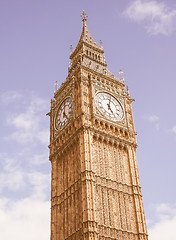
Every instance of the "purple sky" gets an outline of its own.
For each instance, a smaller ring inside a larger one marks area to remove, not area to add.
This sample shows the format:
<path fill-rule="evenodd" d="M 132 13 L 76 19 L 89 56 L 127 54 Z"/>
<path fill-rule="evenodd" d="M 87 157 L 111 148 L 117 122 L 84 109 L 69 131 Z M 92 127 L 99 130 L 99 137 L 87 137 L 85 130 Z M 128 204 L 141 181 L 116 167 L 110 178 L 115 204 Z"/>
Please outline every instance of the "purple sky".
<path fill-rule="evenodd" d="M 138 143 L 137 156 L 145 210 L 150 240 L 171 240 L 176 239 L 176 234 L 174 228 L 176 224 L 176 193 L 174 184 L 176 180 L 176 109 L 175 105 L 176 73 L 176 2 L 172 0 L 163 1 L 149 0 L 112 0 L 108 1 L 102 0 L 49 1 L 45 0 L 0 0 L 0 77 L 1 81 L 0 96 L 1 119 L 0 156 L 0 239 L 7 240 L 18 239 L 33 240 L 44 239 L 49 239 L 50 184 L 50 163 L 48 159 L 48 152 L 49 118 L 45 116 L 49 109 L 54 90 L 54 83 L 57 79 L 60 85 L 67 77 L 70 44 L 75 48 L 81 34 L 82 24 L 80 16 L 84 8 L 88 16 L 87 24 L 90 32 L 96 42 L 102 40 L 109 70 L 117 76 L 121 67 L 124 73 L 125 82 L 129 87 L 131 97 L 136 100 L 133 104 L 133 109 Z"/>

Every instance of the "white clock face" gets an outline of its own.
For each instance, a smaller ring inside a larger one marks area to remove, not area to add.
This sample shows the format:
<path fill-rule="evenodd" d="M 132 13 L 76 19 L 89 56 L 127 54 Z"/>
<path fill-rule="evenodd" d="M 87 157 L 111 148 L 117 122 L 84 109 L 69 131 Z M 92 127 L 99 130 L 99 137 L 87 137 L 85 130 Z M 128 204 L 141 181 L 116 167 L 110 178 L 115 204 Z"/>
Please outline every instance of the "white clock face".
<path fill-rule="evenodd" d="M 68 99 L 65 99 L 59 108 L 59 109 L 56 116 L 56 127 L 59 131 L 60 130 L 67 124 L 69 119 L 71 115 L 72 109 L 72 99 L 70 98 L 66 98 Z"/>
<path fill-rule="evenodd" d="M 95 102 L 96 106 L 101 113 L 107 118 L 113 121 L 121 121 L 123 119 L 124 113 L 123 109 L 120 103 L 116 98 L 109 94 L 104 92 L 99 92 L 95 97 Z"/>

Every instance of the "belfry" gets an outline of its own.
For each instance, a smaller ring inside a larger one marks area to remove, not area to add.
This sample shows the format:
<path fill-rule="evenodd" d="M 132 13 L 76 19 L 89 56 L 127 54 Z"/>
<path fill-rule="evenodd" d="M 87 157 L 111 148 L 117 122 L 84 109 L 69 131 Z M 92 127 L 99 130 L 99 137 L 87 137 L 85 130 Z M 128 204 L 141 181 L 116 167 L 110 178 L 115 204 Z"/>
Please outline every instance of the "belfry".
<path fill-rule="evenodd" d="M 115 77 L 108 69 L 101 41 L 100 47 L 94 40 L 90 34 L 86 24 L 87 16 L 83 10 L 82 19 L 83 25 L 80 39 L 74 51 L 71 48 L 70 59 L 67 78 L 62 84 L 59 89 L 55 89 L 54 97 L 51 101 L 50 120 L 50 159 L 52 168 L 51 181 L 51 240 L 147 240 L 148 238 L 142 197 L 136 155 L 136 151 L 137 145 L 131 105 L 133 99 L 131 99 L 128 88 L 126 89 L 121 70 L 119 78 Z"/>

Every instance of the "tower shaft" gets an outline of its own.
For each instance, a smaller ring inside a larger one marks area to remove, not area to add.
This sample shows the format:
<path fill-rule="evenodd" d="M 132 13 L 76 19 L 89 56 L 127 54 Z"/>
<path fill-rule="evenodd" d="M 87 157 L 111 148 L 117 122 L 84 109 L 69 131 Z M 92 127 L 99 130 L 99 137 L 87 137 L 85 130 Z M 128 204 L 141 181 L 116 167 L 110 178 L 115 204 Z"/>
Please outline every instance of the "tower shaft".
<path fill-rule="evenodd" d="M 87 28 L 85 13 L 83 15 L 83 28 L 81 36 L 77 46 L 74 51 L 70 56 L 71 62 L 67 79 L 55 93 L 54 98 L 51 102 L 50 121 L 50 159 L 52 167 L 51 192 L 51 240 L 133 240 L 148 240 L 139 175 L 136 157 L 136 150 L 137 146 L 131 104 L 132 100 L 129 95 L 129 91 L 125 92 L 125 85 L 123 79 L 116 78 L 110 73 L 104 60 L 104 52 L 102 48 L 97 45 L 91 36 Z"/>

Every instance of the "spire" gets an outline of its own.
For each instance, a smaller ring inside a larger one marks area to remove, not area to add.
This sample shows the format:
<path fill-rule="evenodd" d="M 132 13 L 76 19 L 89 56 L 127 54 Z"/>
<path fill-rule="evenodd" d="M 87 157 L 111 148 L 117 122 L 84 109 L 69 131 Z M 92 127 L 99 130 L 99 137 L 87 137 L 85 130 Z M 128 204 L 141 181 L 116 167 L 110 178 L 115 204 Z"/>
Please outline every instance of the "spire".
<path fill-rule="evenodd" d="M 86 22 L 88 17 L 85 12 L 85 10 L 83 10 L 83 12 L 81 16 L 83 24 L 82 31 L 79 41 L 76 48 L 75 49 L 75 50 L 79 47 L 81 43 L 86 43 L 92 46 L 92 47 L 96 48 L 102 52 L 103 52 L 102 48 L 98 46 L 96 42 L 95 42 L 93 38 L 89 32 Z"/>

